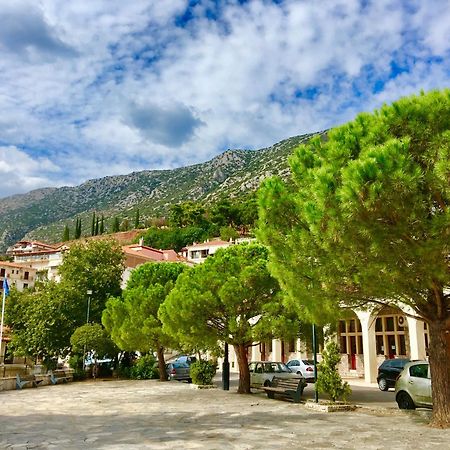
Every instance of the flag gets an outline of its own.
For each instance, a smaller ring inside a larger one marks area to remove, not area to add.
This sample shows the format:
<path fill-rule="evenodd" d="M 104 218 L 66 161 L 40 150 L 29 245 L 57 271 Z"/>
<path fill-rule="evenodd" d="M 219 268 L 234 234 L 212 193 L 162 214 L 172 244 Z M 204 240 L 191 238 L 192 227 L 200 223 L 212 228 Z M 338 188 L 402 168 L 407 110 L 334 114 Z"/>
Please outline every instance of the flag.
<path fill-rule="evenodd" d="M 5 296 L 7 296 L 9 293 L 9 286 L 6 278 L 4 278 L 3 283 L 3 291 Z"/>

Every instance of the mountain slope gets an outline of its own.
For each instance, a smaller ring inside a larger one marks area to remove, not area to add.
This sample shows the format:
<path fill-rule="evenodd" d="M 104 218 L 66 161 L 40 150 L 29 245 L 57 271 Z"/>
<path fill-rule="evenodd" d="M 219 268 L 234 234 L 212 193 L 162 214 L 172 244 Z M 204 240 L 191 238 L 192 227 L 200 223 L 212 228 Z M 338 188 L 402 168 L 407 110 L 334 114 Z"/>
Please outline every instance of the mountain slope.
<path fill-rule="evenodd" d="M 134 210 L 140 209 L 141 217 L 153 217 L 167 213 L 170 205 L 189 200 L 203 201 L 206 205 L 212 203 L 224 196 L 231 197 L 238 197 L 257 189 L 262 179 L 272 175 L 288 176 L 287 157 L 297 145 L 310 139 L 313 135 L 309 134 L 291 138 L 261 150 L 229 150 L 205 163 L 169 170 L 149 170 L 118 176 L 111 176 L 99 179 L 90 180 L 78 186 L 40 189 L 25 194 L 9 197 L 0 201 L 0 251 L 4 251 L 8 246 L 24 237 L 56 242 L 61 239 L 63 227 L 67 223 L 71 225 L 76 216 L 81 217 L 83 221 L 83 233 L 89 233 L 92 213 L 104 214 L 106 219 L 116 216 L 132 218 Z"/>

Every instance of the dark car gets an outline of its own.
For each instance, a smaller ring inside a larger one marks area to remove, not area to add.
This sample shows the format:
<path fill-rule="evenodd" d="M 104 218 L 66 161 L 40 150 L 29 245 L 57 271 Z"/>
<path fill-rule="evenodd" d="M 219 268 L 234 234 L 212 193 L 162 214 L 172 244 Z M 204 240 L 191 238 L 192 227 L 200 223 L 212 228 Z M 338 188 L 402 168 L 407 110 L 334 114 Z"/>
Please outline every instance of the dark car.
<path fill-rule="evenodd" d="M 390 388 L 395 388 L 395 383 L 399 375 L 410 360 L 405 358 L 391 359 L 386 360 L 379 366 L 377 380 L 380 391 L 386 391 Z"/>
<path fill-rule="evenodd" d="M 166 365 L 166 370 L 169 380 L 186 381 L 191 383 L 192 381 L 190 374 L 190 367 L 187 363 L 183 362 L 171 362 Z"/>

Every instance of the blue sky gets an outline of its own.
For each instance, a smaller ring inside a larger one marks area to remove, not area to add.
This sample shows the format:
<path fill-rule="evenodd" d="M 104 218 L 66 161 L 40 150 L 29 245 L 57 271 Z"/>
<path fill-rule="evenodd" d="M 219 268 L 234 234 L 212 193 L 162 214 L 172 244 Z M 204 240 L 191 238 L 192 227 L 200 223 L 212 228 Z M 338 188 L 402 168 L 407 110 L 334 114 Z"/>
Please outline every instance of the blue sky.
<path fill-rule="evenodd" d="M 405 95 L 449 86 L 450 6 L 447 0 L 374 0 L 221 1 L 79 0 L 0 0 L 0 198 L 42 187 L 78 184 L 88 179 L 146 169 L 166 169 L 205 161 L 228 148 L 261 148 L 293 135 L 325 129 L 351 120 L 359 111 L 370 111 Z"/>

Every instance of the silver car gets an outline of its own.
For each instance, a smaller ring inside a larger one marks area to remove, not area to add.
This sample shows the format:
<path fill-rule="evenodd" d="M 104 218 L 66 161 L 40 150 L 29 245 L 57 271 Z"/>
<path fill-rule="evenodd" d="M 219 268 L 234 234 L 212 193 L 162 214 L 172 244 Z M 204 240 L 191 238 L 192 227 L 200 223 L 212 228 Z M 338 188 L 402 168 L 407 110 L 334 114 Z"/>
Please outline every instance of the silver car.
<path fill-rule="evenodd" d="M 251 387 L 256 388 L 264 386 L 269 387 L 275 375 L 279 378 L 298 378 L 302 376 L 291 371 L 284 363 L 280 362 L 273 362 L 263 361 L 261 362 L 251 362 L 249 365 L 250 379 L 250 383 Z"/>
<path fill-rule="evenodd" d="M 395 385 L 396 399 L 398 405 L 400 409 L 414 409 L 417 407 L 421 407 L 432 408 L 431 380 L 429 363 L 426 361 L 417 361 L 406 364 L 403 370 L 398 377 Z"/>
<path fill-rule="evenodd" d="M 187 363 L 183 362 L 171 362 L 166 365 L 166 370 L 169 380 L 186 381 L 190 384 L 192 381 L 190 374 L 190 367 Z"/>
<path fill-rule="evenodd" d="M 307 382 L 314 382 L 314 360 L 309 360 L 296 359 L 294 360 L 290 360 L 286 365 L 294 372 L 301 375 L 305 378 Z"/>

